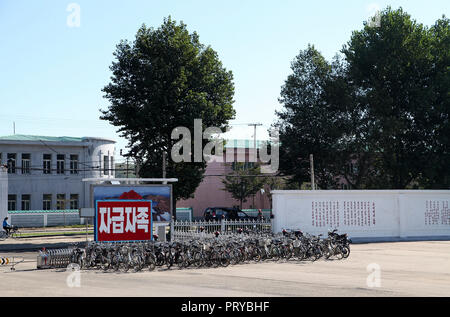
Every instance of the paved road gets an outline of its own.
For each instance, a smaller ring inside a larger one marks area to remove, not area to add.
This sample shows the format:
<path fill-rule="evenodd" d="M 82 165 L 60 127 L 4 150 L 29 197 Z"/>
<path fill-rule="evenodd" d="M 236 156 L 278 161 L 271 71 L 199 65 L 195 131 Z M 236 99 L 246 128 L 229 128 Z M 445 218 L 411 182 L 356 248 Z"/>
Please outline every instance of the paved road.
<path fill-rule="evenodd" d="M 418 296 L 450 296 L 450 241 L 409 242 L 360 244 L 353 245 L 350 257 L 346 260 L 308 262 L 260 263 L 240 265 L 214 269 L 158 270 L 151 272 L 127 273 L 106 273 L 95 271 L 80 271 L 80 287 L 68 287 L 67 280 L 71 273 L 63 269 L 36 270 L 36 252 L 0 252 L 0 256 L 23 256 L 27 262 L 19 264 L 14 272 L 5 267 L 0 268 L 0 296 L 173 296 L 181 297 L 194 296 L 257 296 Z M 380 287 L 368 287 L 368 283 L 375 286 L 379 275 Z M 372 270 L 377 267 L 381 268 L 379 274 Z M 57 239 L 53 238 L 48 242 L 54 244 Z M 41 240 L 34 240 L 39 244 L 46 244 Z M 68 237 L 60 240 L 68 241 Z"/>

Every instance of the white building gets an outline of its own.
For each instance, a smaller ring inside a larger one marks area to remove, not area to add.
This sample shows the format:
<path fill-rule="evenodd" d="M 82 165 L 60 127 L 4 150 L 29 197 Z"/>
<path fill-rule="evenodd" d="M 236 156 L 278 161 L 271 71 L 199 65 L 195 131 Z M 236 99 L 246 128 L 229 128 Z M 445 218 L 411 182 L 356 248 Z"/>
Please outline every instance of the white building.
<path fill-rule="evenodd" d="M 7 169 L 3 167 L 0 164 L 0 220 L 3 221 L 3 220 L 7 215 L 7 200 L 8 186 Z"/>
<path fill-rule="evenodd" d="M 52 210 L 75 209 L 86 207 L 90 207 L 90 184 L 82 182 L 82 178 L 114 178 L 114 167 L 115 141 L 96 137 L 55 137 L 24 135 L 0 136 L 0 164 L 8 167 L 8 197 L 7 206 L 8 210 Z"/>

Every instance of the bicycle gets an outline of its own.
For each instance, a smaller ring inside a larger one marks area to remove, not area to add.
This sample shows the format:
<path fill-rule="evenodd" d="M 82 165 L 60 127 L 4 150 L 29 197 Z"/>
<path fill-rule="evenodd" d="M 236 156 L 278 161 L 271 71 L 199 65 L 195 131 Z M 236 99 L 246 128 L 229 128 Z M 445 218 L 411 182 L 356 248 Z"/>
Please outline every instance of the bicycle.
<path fill-rule="evenodd" d="M 0 240 L 2 241 L 8 238 L 19 238 L 21 234 L 17 226 L 12 226 L 9 232 L 4 231 L 0 231 Z"/>

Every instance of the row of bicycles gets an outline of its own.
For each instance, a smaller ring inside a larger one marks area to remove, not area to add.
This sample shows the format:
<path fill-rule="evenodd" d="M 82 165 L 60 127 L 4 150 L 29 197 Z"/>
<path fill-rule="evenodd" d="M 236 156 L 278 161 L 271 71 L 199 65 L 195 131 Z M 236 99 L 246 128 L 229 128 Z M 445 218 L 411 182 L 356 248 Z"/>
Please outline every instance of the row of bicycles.
<path fill-rule="evenodd" d="M 250 262 L 273 261 L 316 261 L 322 258 L 327 260 L 334 259 L 346 259 L 350 253 L 350 241 L 346 234 L 338 234 L 336 230 L 329 231 L 327 237 L 309 235 L 299 231 L 292 231 L 284 230 L 279 234 L 264 234 L 247 230 L 240 230 L 235 234 L 222 235 L 217 231 L 214 238 L 207 238 L 199 237 L 184 241 L 162 242 L 155 241 L 128 243 L 104 243 L 92 242 L 88 244 L 86 248 L 74 247 L 71 252 L 70 261 L 77 264 L 83 269 L 97 269 L 105 271 L 123 271 L 121 272 L 147 270 L 152 271 L 159 267 L 171 268 L 176 267 L 180 269 L 210 267 L 225 267 Z"/>

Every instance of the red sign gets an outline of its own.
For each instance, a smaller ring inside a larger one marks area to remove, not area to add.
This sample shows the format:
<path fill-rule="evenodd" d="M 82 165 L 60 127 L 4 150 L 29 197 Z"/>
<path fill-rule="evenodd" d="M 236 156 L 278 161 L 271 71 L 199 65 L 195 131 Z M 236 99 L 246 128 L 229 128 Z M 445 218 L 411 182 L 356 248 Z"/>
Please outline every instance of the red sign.
<path fill-rule="evenodd" d="M 136 241 L 151 240 L 152 233 L 151 208 L 151 201 L 145 200 L 115 200 L 111 201 L 105 200 L 99 200 L 96 205 L 95 238 L 96 241 Z"/>

